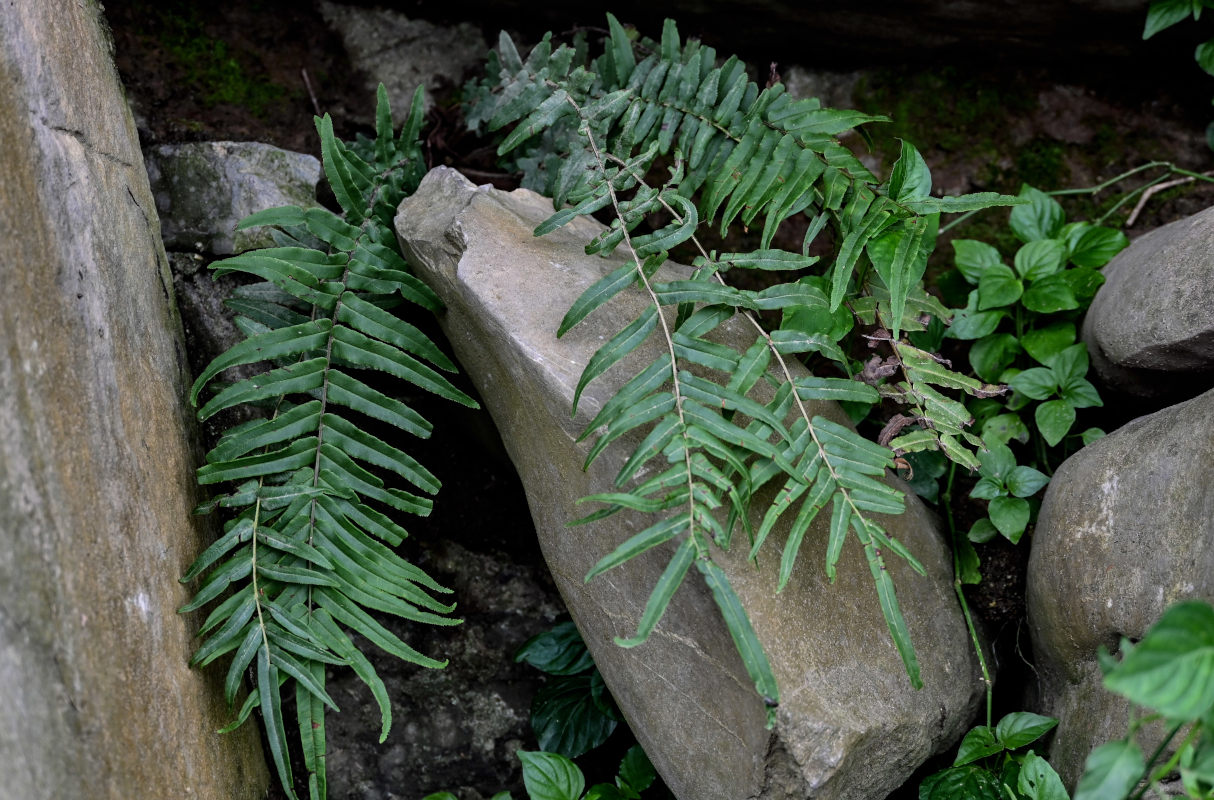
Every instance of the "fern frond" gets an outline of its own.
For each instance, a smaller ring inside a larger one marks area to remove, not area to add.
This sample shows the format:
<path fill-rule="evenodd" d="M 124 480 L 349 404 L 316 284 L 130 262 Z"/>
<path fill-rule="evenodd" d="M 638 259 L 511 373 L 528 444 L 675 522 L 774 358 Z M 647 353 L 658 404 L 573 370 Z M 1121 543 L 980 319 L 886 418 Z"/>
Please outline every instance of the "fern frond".
<path fill-rule="evenodd" d="M 842 134 L 883 118 L 790 98 L 779 84 L 760 90 L 735 57 L 718 64 L 715 51 L 695 41 L 683 43 L 668 19 L 660 43 L 646 41 L 640 58 L 621 25 L 608 14 L 609 34 L 601 56 L 589 63 L 581 47 L 555 46 L 548 36 L 524 59 L 504 33 L 495 58 L 499 81 L 481 83 L 471 117 L 495 131 L 515 125 L 498 147 L 500 155 L 521 151 L 526 185 L 542 184 L 558 210 L 534 231 L 541 236 L 580 216 L 611 207 L 615 219 L 586 249 L 589 254 L 624 248 L 628 262 L 594 284 L 576 301 L 557 330 L 560 336 L 633 286 L 649 298 L 649 306 L 593 354 L 578 384 L 574 407 L 588 385 L 656 335 L 664 353 L 635 374 L 602 408 L 581 438 L 597 434 L 586 465 L 629 430 L 647 430 L 616 476 L 617 491 L 591 497 L 605 506 L 578 521 L 589 524 L 625 508 L 657 514 L 660 520 L 600 560 L 592 577 L 666 541 L 681 542 L 643 611 L 636 636 L 618 643 L 635 647 L 650 634 L 693 561 L 712 592 L 759 693 L 779 700 L 769 664 L 727 579 L 713 561 L 713 547 L 728 547 L 737 522 L 746 529 L 753 559 L 780 518 L 793 518 L 781 559 L 779 587 L 789 580 L 805 533 L 821 510 L 832 509 L 825 567 L 832 580 L 845 537 L 854 535 L 868 556 L 880 605 L 913 686 L 919 686 L 918 664 L 883 559 L 893 552 L 919 571 L 923 568 L 871 515 L 900 513 L 903 495 L 882 481 L 895 453 L 811 412 L 804 402 L 829 399 L 874 405 L 884 396 L 917 406 L 934 445 L 958 457 L 968 436 L 949 401 L 930 384 L 974 390 L 909 355 L 902 389 L 825 376 L 795 377 L 789 360 L 796 354 L 814 354 L 850 376 L 853 365 L 840 341 L 851 329 L 850 313 L 884 321 L 891 350 L 902 346 L 902 332 L 921 329 L 920 315 L 949 316 L 920 289 L 940 213 L 1019 202 L 993 194 L 932 198 L 930 173 L 916 150 L 907 143 L 888 180 L 881 181 L 838 139 Z M 828 223 L 834 225 L 838 250 L 820 274 L 753 292 L 726 285 L 721 274 L 735 268 L 788 272 L 816 266 L 807 248 Z M 750 253 L 709 254 L 696 237 L 701 226 L 755 225 L 763 221 L 760 249 Z M 800 213 L 810 218 L 801 254 L 773 249 L 772 243 L 783 222 Z M 657 271 L 672 248 L 688 243 L 700 250 L 692 276 L 672 278 Z M 738 351 L 713 339 L 710 332 L 735 315 L 753 335 Z M 779 479 L 777 498 L 752 531 L 749 510 L 755 491 Z M 658 187 L 647 173 L 658 156 L 674 157 L 669 177 Z M 781 310 L 781 327 L 767 332 L 755 314 Z M 643 469 L 658 476 L 635 483 Z M 653 231 L 633 233 L 647 219 Z"/>
<path fill-rule="evenodd" d="M 244 253 L 212 264 L 218 274 L 240 272 L 262 280 L 239 291 L 230 303 L 247 338 L 214 360 L 197 379 L 189 394 L 193 404 L 221 373 L 234 367 L 262 370 L 216 392 L 197 412 L 201 420 L 245 402 L 271 403 L 270 415 L 229 429 L 207 455 L 197 477 L 202 484 L 237 483 L 234 489 L 199 508 L 202 513 L 221 506 L 235 513 L 221 538 L 199 556 L 182 580 L 207 577 L 186 610 L 196 609 L 232 592 L 207 618 L 193 663 L 202 665 L 231 652 L 224 693 L 232 705 L 247 671 L 253 670 L 256 687 L 233 725 L 241 723 L 256 705 L 261 711 L 272 761 L 288 796 L 295 797 L 282 708 L 283 688 L 293 688 L 310 798 L 325 797 L 325 712 L 337 708 L 325 688 L 325 664 L 348 664 L 371 689 L 381 709 L 383 739 L 391 727 L 391 710 L 382 682 L 346 632 L 356 632 L 397 657 L 429 668 L 446 664 L 413 650 L 368 614 L 369 608 L 418 623 L 451 626 L 453 607 L 434 596 L 450 592 L 391 550 L 407 535 L 388 515 L 395 511 L 427 516 L 440 481 L 405 451 L 366 430 L 369 417 L 412 435 L 427 437 L 432 426 L 408 405 L 374 388 L 390 376 L 463 405 L 477 405 L 441 374 L 455 366 L 425 334 L 387 310 L 404 302 L 433 310 L 441 307 L 435 294 L 410 274 L 389 227 L 397 206 L 425 172 L 417 136 L 422 112 L 420 89 L 400 139 L 394 133 L 386 93 L 380 86 L 375 139 L 347 145 L 336 138 L 328 115 L 317 120 L 325 170 L 344 213 L 289 207 L 260 212 L 241 224 L 278 226 L 278 247 Z M 421 495 L 389 484 L 402 481 Z"/>

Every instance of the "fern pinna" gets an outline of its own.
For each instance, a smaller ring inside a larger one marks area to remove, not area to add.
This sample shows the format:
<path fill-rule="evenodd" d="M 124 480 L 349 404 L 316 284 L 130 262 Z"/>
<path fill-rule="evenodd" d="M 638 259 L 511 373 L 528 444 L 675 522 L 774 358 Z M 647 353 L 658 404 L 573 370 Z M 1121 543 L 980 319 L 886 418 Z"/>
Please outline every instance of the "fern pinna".
<path fill-rule="evenodd" d="M 611 15 L 603 55 L 588 61 L 586 41 L 555 47 L 547 35 L 524 60 L 505 33 L 490 60 L 489 77 L 474 85 L 469 124 L 497 130 L 513 125 L 498 154 L 513 153 L 528 185 L 552 195 L 557 212 L 534 231 L 540 236 L 581 215 L 607 210 L 611 226 L 586 246 L 589 253 L 625 248 L 630 261 L 589 288 L 569 311 L 558 336 L 631 286 L 647 294 L 651 305 L 598 350 L 582 374 L 577 394 L 655 332 L 664 342 L 664 354 L 628 380 L 591 422 L 582 438 L 598 434 L 586 464 L 626 431 L 651 426 L 616 478 L 620 492 L 585 498 L 605 504 L 580 522 L 593 522 L 625 508 L 655 513 L 660 519 L 598 562 L 588 579 L 667 541 L 679 542 L 639 621 L 637 636 L 617 643 L 632 647 L 646 640 L 693 563 L 710 587 L 756 688 L 768 701 L 770 722 L 779 697 L 768 659 L 711 548 L 730 546 L 734 527 L 744 527 L 754 559 L 779 517 L 792 514 L 791 530 L 780 559 L 779 587 L 788 581 L 803 538 L 815 516 L 830 507 L 826 570 L 832 580 L 844 540 L 852 531 L 867 555 L 882 610 L 913 685 L 921 685 L 917 660 L 883 558 L 892 553 L 922 567 L 871 515 L 901 513 L 904 497 L 882 479 L 899 454 L 934 447 L 969 465 L 983 442 L 969 431 L 965 406 L 939 388 L 985 395 L 999 390 L 951 371 L 942 360 L 908 342 L 902 333 L 923 333 L 932 317 L 945 321 L 949 314 L 920 284 L 942 214 L 1018 202 L 995 193 L 933 198 L 929 168 L 908 143 L 887 180 L 878 180 L 838 138 L 859 125 L 883 118 L 822 108 L 815 99 L 793 100 L 779 83 L 761 91 L 736 57 L 719 62 L 714 51 L 693 40 L 684 44 L 668 19 L 660 42 L 634 41 Z M 885 398 L 907 405 L 909 412 L 879 444 L 809 411 L 806 400 L 836 400 L 871 408 Z M 744 253 L 708 253 L 695 234 L 702 225 L 756 225 L 762 220 L 761 249 Z M 855 319 L 867 326 L 869 341 L 888 350 L 874 376 L 850 358 L 842 341 L 855 330 Z M 794 274 L 761 292 L 733 288 L 721 278 L 731 268 Z M 687 242 L 698 252 L 690 278 L 659 281 L 657 271 L 671 249 Z M 706 335 L 737 314 L 753 332 L 752 345 L 739 351 L 710 340 Z M 771 246 L 782 223 L 799 214 L 808 219 L 800 253 Z M 815 275 L 809 245 L 829 223 L 838 243 L 832 263 Z M 749 504 L 761 485 L 780 481 L 775 501 L 752 527 Z M 814 354 L 826 374 L 794 378 L 788 360 L 796 354 Z M 673 166 L 659 186 L 648 179 L 659 157 Z M 756 319 L 762 311 L 779 311 L 781 324 L 769 332 Z M 651 232 L 632 233 L 645 220 Z"/>
<path fill-rule="evenodd" d="M 231 591 L 201 625 L 205 639 L 191 661 L 198 666 L 232 653 L 225 683 L 226 699 L 233 704 L 247 669 L 253 669 L 256 684 L 229 730 L 241 724 L 260 706 L 272 759 L 288 796 L 295 797 L 282 708 L 283 688 L 293 689 L 310 797 L 325 798 L 325 711 L 337 708 L 325 688 L 326 664 L 348 664 L 369 687 L 382 712 L 381 742 L 392 724 L 386 687 L 347 631 L 352 631 L 400 658 L 430 668 L 446 665 L 412 649 L 367 613 L 369 609 L 428 624 L 453 625 L 452 606 L 434 598 L 448 591 L 392 550 L 407 534 L 390 513 L 429 514 L 432 499 L 387 485 L 385 478 L 400 479 L 428 496 L 439 490 L 439 480 L 408 454 L 367 431 L 369 420 L 424 438 L 432 426 L 409 406 L 363 381 L 372 373 L 382 373 L 470 407 L 476 404 L 422 360 L 448 372 L 456 368 L 422 332 L 387 310 L 405 300 L 432 311 L 441 308 L 437 297 L 408 271 L 391 227 L 398 202 L 415 189 L 425 170 L 418 134 L 423 114 L 420 88 L 399 138 L 395 137 L 386 92 L 379 88 L 375 139 L 346 144 L 335 137 L 329 116 L 317 119 L 325 173 L 343 212 L 340 216 L 324 209 L 276 208 L 249 216 L 240 226 L 274 225 L 277 247 L 248 252 L 211 264 L 219 275 L 240 271 L 262 280 L 241 288 L 229 302 L 247 338 L 211 362 L 190 390 L 195 406 L 204 387 L 228 368 L 267 362 L 267 370 L 222 388 L 197 412 L 200 420 L 245 402 L 264 407 L 266 416 L 229 429 L 209 453 L 197 476 L 202 484 L 232 483 L 232 490 L 199 508 L 202 513 L 221 507 L 231 512 L 222 537 L 198 557 L 182 580 L 207 577 L 185 611 L 197 609 Z"/>

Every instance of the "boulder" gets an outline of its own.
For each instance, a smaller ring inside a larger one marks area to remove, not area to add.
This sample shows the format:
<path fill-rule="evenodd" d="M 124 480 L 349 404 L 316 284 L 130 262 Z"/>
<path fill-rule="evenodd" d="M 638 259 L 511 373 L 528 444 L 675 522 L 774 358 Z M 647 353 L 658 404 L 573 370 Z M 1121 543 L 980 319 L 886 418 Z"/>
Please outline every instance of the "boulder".
<path fill-rule="evenodd" d="M 1126 734 L 1127 701 L 1104 690 L 1096 656 L 1101 645 L 1115 653 L 1122 636 L 1138 640 L 1170 604 L 1189 598 L 1214 599 L 1214 493 L 1209 466 L 1214 457 L 1214 438 L 1206 428 L 1214 413 L 1214 390 L 1134 421 L 1078 452 L 1062 464 L 1051 480 L 1036 526 L 1027 577 L 1028 616 L 1040 679 L 1040 710 L 1060 719 L 1049 758 L 1067 783 L 1075 782 L 1092 747 Z"/>
<path fill-rule="evenodd" d="M 260 142 L 199 142 L 152 146 L 145 155 L 148 174 L 160 219 L 164 246 L 171 250 L 185 250 L 222 256 L 270 245 L 272 241 L 267 230 L 260 228 L 237 231 L 236 226 L 245 217 L 254 212 L 285 205 L 317 206 L 316 189 L 321 177 L 321 164 L 314 156 L 282 149 Z"/>
<path fill-rule="evenodd" d="M 65 800 L 126 800 L 132 797 L 261 798 L 269 780 L 255 726 L 221 737 L 214 732 L 232 717 L 222 698 L 222 670 L 190 670 L 200 616 L 175 613 L 191 594 L 177 579 L 214 533 L 190 515 L 197 498 L 193 473 L 200 456 L 184 395 L 188 382 L 181 330 L 152 196 L 97 1 L 62 4 L 20 2 L 0 4 L 0 239 L 6 246 L 5 285 L 0 300 L 0 619 L 0 703 L 6 718 L 0 729 L 0 762 L 6 765 L 0 796 Z"/>
<path fill-rule="evenodd" d="M 904 516 L 882 520 L 924 563 L 928 577 L 920 577 L 895 558 L 888 561 L 923 668 L 924 690 L 913 691 L 882 619 L 867 562 L 855 542 L 848 542 L 833 586 L 816 563 L 823 551 L 829 521 L 823 518 L 808 532 L 800 566 L 783 594 L 775 595 L 776 568 L 769 555 L 754 570 L 743 547 L 715 555 L 744 602 L 783 690 L 774 729 L 765 729 L 766 705 L 753 688 L 709 591 L 694 574 L 682 585 L 648 644 L 630 650 L 614 646 L 613 637 L 629 637 L 672 550 L 656 549 L 586 584 L 583 579 L 597 560 L 649 523 L 644 516 L 621 513 L 593 525 L 569 528 L 567 523 L 587 512 L 576 500 L 607 489 L 637 437 L 614 444 L 587 472 L 581 469 L 588 446 L 575 441 L 590 417 L 622 382 L 612 373 L 590 385 L 575 418 L 570 415 L 574 387 L 587 360 L 621 320 L 639 309 L 639 294 L 625 293 L 558 341 L 554 333 L 568 306 L 594 281 L 622 261 L 585 255 L 584 244 L 603 227 L 585 217 L 539 240 L 531 231 L 552 212 L 551 202 L 523 189 L 510 193 L 473 185 L 452 169 L 435 169 L 401 206 L 396 221 L 398 237 L 418 271 L 448 306 L 440 321 L 464 367 L 485 400 L 522 480 L 544 554 L 554 579 L 625 717 L 669 786 L 680 798 L 884 798 L 930 755 L 952 744 L 969 722 L 982 690 L 975 659 L 951 586 L 951 560 L 930 516 L 912 495 Z M 845 422 L 840 409 L 821 403 L 813 411 Z M 657 355 L 651 340 L 637 358 Z M 778 553 L 780 532 L 768 546 Z"/>
<path fill-rule="evenodd" d="M 1191 398 L 1214 385 L 1214 242 L 1214 207 L 1185 219 L 1170 223 L 1137 239 L 1103 269 L 1106 281 L 1094 298 L 1083 327 L 1083 337 L 1091 352 L 1093 365 L 1101 381 L 1116 392 L 1150 400 L 1174 401 Z"/>
<path fill-rule="evenodd" d="M 362 8 L 321 0 L 319 7 L 328 25 L 338 33 L 354 66 L 368 77 L 367 88 L 373 98 L 379 82 L 384 84 L 392 107 L 402 120 L 409 109 L 413 94 L 418 86 L 426 87 L 426 110 L 432 107 L 431 93 L 442 86 L 455 87 L 461 85 L 467 74 L 481 66 L 489 50 L 481 30 L 467 22 L 452 26 L 437 25 L 424 19 L 411 19 L 401 12 L 380 8 Z"/>

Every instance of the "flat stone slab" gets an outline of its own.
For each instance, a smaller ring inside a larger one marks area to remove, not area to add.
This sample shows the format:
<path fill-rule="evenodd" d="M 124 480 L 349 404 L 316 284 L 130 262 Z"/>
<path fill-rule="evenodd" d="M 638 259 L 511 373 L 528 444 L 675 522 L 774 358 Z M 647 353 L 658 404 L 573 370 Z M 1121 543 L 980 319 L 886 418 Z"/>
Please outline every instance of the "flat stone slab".
<path fill-rule="evenodd" d="M 542 239 L 532 236 L 533 228 L 552 213 L 551 201 L 523 189 L 510 193 L 474 186 L 454 170 L 439 168 L 427 175 L 417 193 L 402 204 L 396 220 L 397 234 L 416 269 L 448 305 L 440 320 L 458 357 L 488 406 L 521 477 L 544 554 L 560 590 L 619 706 L 668 785 L 679 798 L 849 798 L 884 798 L 930 755 L 952 744 L 968 725 L 982 692 L 976 662 L 952 588 L 951 558 L 927 511 L 911 495 L 905 515 L 881 520 L 924 563 L 928 577 L 920 577 L 898 559 L 887 559 L 922 665 L 925 689 L 913 691 L 881 616 L 869 568 L 859 544 L 848 541 L 833 586 L 820 568 L 830 520 L 823 514 L 807 534 L 798 568 L 785 592 L 775 595 L 778 556 L 786 530 L 774 532 L 757 571 L 746 559 L 745 545 L 715 555 L 747 608 L 783 691 L 774 729 L 765 729 L 766 708 L 751 684 L 712 597 L 693 569 L 649 641 L 634 649 L 618 648 L 612 639 L 632 636 L 652 587 L 665 567 L 674 546 L 656 549 L 587 583 L 583 578 L 600 558 L 653 520 L 622 512 L 593 525 L 569 528 L 568 523 L 588 512 L 576 499 L 612 487 L 614 475 L 642 434 L 616 443 L 586 472 L 581 469 L 589 444 L 575 441 L 590 418 L 623 381 L 615 372 L 590 385 L 574 419 L 570 413 L 574 388 L 592 352 L 641 307 L 639 294 L 626 292 L 558 341 L 554 334 L 573 299 L 622 260 L 585 255 L 584 246 L 603 226 L 585 217 Z M 841 410 L 819 403 L 811 411 L 845 422 Z M 634 357 L 647 364 L 660 345 L 651 340 Z"/>

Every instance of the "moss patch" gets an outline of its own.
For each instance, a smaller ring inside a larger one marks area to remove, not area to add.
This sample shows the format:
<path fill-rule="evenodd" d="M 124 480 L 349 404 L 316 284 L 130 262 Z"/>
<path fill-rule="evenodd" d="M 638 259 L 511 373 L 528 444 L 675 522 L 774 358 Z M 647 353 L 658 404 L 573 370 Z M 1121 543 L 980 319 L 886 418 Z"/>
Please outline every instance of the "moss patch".
<path fill-rule="evenodd" d="M 178 75 L 181 87 L 196 94 L 206 108 L 226 104 L 241 107 L 264 121 L 282 104 L 293 99 L 299 93 L 264 78 L 255 53 L 235 48 L 227 42 L 207 33 L 197 6 L 182 0 L 172 2 L 143 4 L 140 15 L 143 25 L 140 35 L 163 52 L 165 62 Z"/>

